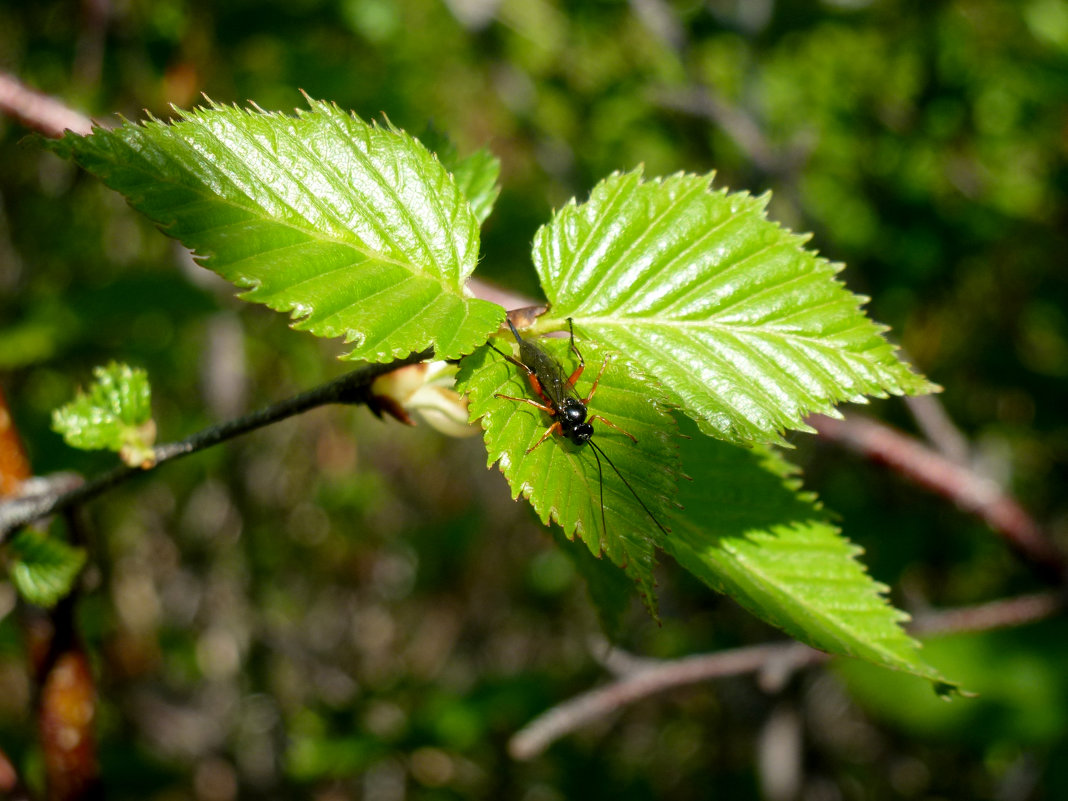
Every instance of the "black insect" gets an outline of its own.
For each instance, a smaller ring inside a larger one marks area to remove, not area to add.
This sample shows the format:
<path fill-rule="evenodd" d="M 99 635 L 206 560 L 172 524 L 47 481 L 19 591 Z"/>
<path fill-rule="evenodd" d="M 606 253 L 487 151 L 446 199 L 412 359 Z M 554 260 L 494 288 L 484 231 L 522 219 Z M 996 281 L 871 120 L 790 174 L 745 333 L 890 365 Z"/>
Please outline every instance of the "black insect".
<path fill-rule="evenodd" d="M 541 410 L 553 418 L 553 422 L 538 441 L 524 452 L 528 455 L 555 433 L 578 445 L 588 444 L 593 448 L 598 468 L 602 526 L 607 536 L 604 505 L 603 475 L 600 458 L 604 458 L 651 519 L 664 534 L 668 533 L 607 455 L 592 439 L 594 432 L 592 421 L 597 420 L 627 436 L 632 442 L 638 443 L 633 435 L 600 415 L 590 415 L 588 408 L 609 361 L 606 356 L 587 396 L 582 399 L 574 388 L 585 367 L 584 358 L 575 343 L 572 319 L 568 317 L 570 348 L 579 361 L 578 367 L 566 379 L 564 367 L 552 356 L 532 341 L 522 338 L 511 320 L 506 320 L 519 346 L 519 358 L 503 352 L 491 343 L 491 347 L 507 360 L 525 372 L 533 390 L 543 403 L 527 398 L 520 398 L 497 393 L 494 397 L 528 404 Z"/>

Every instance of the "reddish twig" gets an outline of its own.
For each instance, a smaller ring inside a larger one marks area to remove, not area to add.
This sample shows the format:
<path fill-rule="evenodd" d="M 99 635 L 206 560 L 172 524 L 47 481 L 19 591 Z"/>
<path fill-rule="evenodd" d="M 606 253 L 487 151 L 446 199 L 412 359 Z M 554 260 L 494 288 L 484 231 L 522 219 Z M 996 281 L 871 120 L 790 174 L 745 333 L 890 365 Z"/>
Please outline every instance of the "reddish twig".
<path fill-rule="evenodd" d="M 820 437 L 861 454 L 874 461 L 885 464 L 909 479 L 952 501 L 963 510 L 981 518 L 1046 579 L 1058 585 L 1063 584 L 1068 574 L 1065 558 L 1030 515 L 994 482 L 955 462 L 905 434 L 886 425 L 861 416 L 852 415 L 843 421 L 823 416 L 814 416 L 807 421 L 816 428 Z"/>
<path fill-rule="evenodd" d="M 46 136 L 58 138 L 68 129 L 81 134 L 88 134 L 93 127 L 90 118 L 70 108 L 59 101 L 29 88 L 11 74 L 0 72 L 0 112 L 16 119 L 25 126 Z"/>
<path fill-rule="evenodd" d="M 967 440 L 948 415 L 945 408 L 935 394 L 908 396 L 904 398 L 905 404 L 920 430 L 930 443 L 941 453 L 953 462 L 962 465 L 968 465 L 970 448 Z"/>
<path fill-rule="evenodd" d="M 784 679 L 796 670 L 828 660 L 830 655 L 796 642 L 787 642 L 747 647 L 667 661 L 650 660 L 629 656 L 621 660 L 604 658 L 606 663 L 633 667 L 623 677 L 561 703 L 533 720 L 513 736 L 509 744 L 509 752 L 515 759 L 526 760 L 535 757 L 558 739 L 638 701 L 667 690 L 719 678 L 756 673 L 766 690 L 775 690 L 784 683 Z M 920 615 L 910 629 L 914 633 L 958 633 L 990 630 L 1032 622 L 1052 616 L 1065 608 L 1065 596 L 1059 592 L 1049 592 Z M 766 676 L 774 681 L 763 681 Z"/>

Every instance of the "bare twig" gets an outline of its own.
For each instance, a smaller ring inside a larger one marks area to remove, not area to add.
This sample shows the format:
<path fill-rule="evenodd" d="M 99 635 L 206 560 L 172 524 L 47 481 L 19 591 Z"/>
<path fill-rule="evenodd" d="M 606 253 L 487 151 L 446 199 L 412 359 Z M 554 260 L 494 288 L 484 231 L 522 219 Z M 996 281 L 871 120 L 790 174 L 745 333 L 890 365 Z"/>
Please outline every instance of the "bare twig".
<path fill-rule="evenodd" d="M 901 432 L 879 422 L 857 415 L 850 415 L 847 419 L 839 420 L 823 416 L 808 418 L 821 437 L 889 466 L 897 472 L 957 504 L 960 508 L 981 518 L 1046 579 L 1060 586 L 1068 576 L 1065 558 L 1030 515 L 994 482 L 955 462 Z"/>
<path fill-rule="evenodd" d="M 577 696 L 547 711 L 514 735 L 509 743 L 509 752 L 515 759 L 526 760 L 538 755 L 553 742 L 567 734 L 630 704 L 665 690 L 727 676 L 758 672 L 769 662 L 789 659 L 794 669 L 828 658 L 821 652 L 793 642 L 782 644 L 767 644 L 678 659 L 641 670 L 604 686 Z"/>
<path fill-rule="evenodd" d="M 919 428 L 935 448 L 950 460 L 961 465 L 968 465 L 970 448 L 967 440 L 948 415 L 945 408 L 936 395 L 925 395 L 905 397 L 905 404 Z"/>
<path fill-rule="evenodd" d="M 509 744 L 509 752 L 515 759 L 526 760 L 535 757 L 557 740 L 630 704 L 667 690 L 713 679 L 747 674 L 787 676 L 799 669 L 828 660 L 830 655 L 796 642 L 786 642 L 747 647 L 665 661 L 629 656 L 621 659 L 601 657 L 602 663 L 627 666 L 623 677 L 563 702 L 534 719 L 513 736 Z M 933 612 L 919 616 L 910 630 L 914 633 L 941 634 L 990 630 L 1032 622 L 1052 616 L 1065 608 L 1065 595 L 1056 591 L 1007 599 L 976 606 Z M 783 685 L 780 680 L 771 687 L 771 692 Z"/>
<path fill-rule="evenodd" d="M 1015 597 L 972 606 L 945 610 L 917 615 L 909 630 L 913 633 L 935 636 L 941 634 L 987 631 L 1016 626 L 1050 617 L 1065 608 L 1066 598 L 1063 592 L 1052 591 Z"/>
<path fill-rule="evenodd" d="M 375 378 L 403 366 L 425 360 L 432 354 L 429 350 L 391 363 L 370 365 L 347 374 L 329 383 L 239 418 L 205 429 L 177 442 L 154 447 L 155 467 L 165 462 L 189 454 L 316 407 L 332 403 L 367 404 L 372 401 L 370 387 Z M 71 490 L 62 493 L 52 492 L 22 496 L 0 504 L 0 543 L 14 531 L 32 521 L 91 499 L 133 476 L 147 471 L 141 468 L 122 465 Z"/>
<path fill-rule="evenodd" d="M 16 119 L 25 126 L 46 136 L 58 138 L 68 129 L 81 134 L 88 134 L 92 128 L 92 121 L 86 116 L 72 109 L 60 102 L 28 87 L 11 74 L 0 72 L 0 113 L 6 114 Z"/>

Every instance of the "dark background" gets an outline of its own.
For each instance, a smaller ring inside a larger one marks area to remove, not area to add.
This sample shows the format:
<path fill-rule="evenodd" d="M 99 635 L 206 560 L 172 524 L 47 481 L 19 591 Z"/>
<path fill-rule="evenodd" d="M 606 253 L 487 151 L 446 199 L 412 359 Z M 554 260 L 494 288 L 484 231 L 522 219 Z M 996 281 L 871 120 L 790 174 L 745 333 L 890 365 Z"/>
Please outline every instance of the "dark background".
<path fill-rule="evenodd" d="M 165 468 L 92 504 L 91 564 L 79 615 L 99 676 L 101 752 L 111 798 L 222 801 L 234 798 L 395 799 L 682 799 L 775 797 L 760 766 L 782 721 L 802 737 L 800 797 L 813 799 L 1068 798 L 1068 692 L 1065 627 L 1057 622 L 931 644 L 929 657 L 982 696 L 942 705 L 923 683 L 852 665 L 804 673 L 772 697 L 749 679 L 727 680 L 646 700 L 523 765 L 507 758 L 507 737 L 545 708 L 604 679 L 588 641 L 598 621 L 572 565 L 484 462 L 482 444 L 376 422 L 363 410 L 323 409 Z M 484 231 L 480 275 L 536 297 L 529 242 L 552 210 L 611 172 L 644 164 L 648 175 L 717 170 L 719 185 L 773 194 L 771 215 L 796 230 L 813 231 L 812 247 L 849 265 L 843 276 L 923 371 L 946 388 L 940 399 L 967 440 L 972 466 L 1010 490 L 1064 544 L 1068 539 L 1068 316 L 1068 8 L 1062 0 L 885 2 L 551 2 L 547 0 L 299 0 L 221 3 L 150 0 L 18 3 L 0 2 L 0 68 L 100 119 L 162 117 L 201 98 L 287 110 L 303 104 L 298 89 L 418 133 L 431 122 L 467 151 L 486 144 L 503 159 L 503 193 Z M 98 182 L 45 152 L 15 123 L 0 118 L 0 376 L 37 472 L 104 469 L 110 457 L 71 451 L 49 429 L 49 413 L 89 379 L 91 367 L 115 358 L 148 368 L 163 442 L 339 375 L 338 347 L 287 329 L 283 316 L 243 304 Z M 983 523 L 855 458 L 796 434 L 793 455 L 900 607 L 948 606 L 991 600 L 1040 586 Z M 779 636 L 668 563 L 661 568 L 662 628 L 633 608 L 621 644 L 640 654 L 669 657 L 762 641 Z M 0 744 L 32 778 L 40 772 L 27 711 L 31 692 L 10 583 L 0 587 Z M 910 430 L 915 426 L 901 401 L 876 401 L 868 411 Z"/>

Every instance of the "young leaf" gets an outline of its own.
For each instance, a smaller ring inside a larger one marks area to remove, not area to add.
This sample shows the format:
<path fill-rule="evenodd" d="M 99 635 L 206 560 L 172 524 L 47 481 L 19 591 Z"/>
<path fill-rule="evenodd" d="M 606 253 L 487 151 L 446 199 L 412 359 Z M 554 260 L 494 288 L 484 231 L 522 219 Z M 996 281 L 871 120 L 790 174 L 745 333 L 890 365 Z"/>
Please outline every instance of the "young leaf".
<path fill-rule="evenodd" d="M 537 400 L 524 373 L 486 346 L 462 361 L 457 387 L 470 393 L 472 419 L 482 419 L 490 466 L 498 461 L 515 497 L 521 494 L 528 498 L 544 524 L 555 520 L 569 538 L 577 535 L 595 556 L 606 555 L 635 581 L 646 605 L 655 613 L 652 572 L 655 562 L 655 549 L 663 544 L 659 529 L 604 458 L 600 473 L 591 445 L 577 446 L 555 434 L 529 454 L 524 451 L 536 443 L 553 421 L 546 413 L 527 404 L 493 397 L 495 393 Z M 669 500 L 674 496 L 678 462 L 674 420 L 654 399 L 640 372 L 617 354 L 613 354 L 590 405 L 590 413 L 601 415 L 638 438 L 636 445 L 618 431 L 594 420 L 595 441 L 657 518 L 667 528 Z M 576 388 L 584 398 L 607 353 L 594 342 L 580 341 L 580 346 L 588 366 Z M 564 365 L 565 378 L 575 366 L 566 339 L 542 340 L 537 343 Z M 513 348 L 507 337 L 496 339 L 501 350 Z M 601 482 L 605 521 L 602 525 Z"/>
<path fill-rule="evenodd" d="M 8 544 L 14 556 L 11 574 L 18 592 L 29 602 L 37 606 L 51 607 L 70 592 L 73 583 L 87 560 L 84 549 L 71 546 L 60 540 L 33 529 L 27 529 L 20 533 Z"/>
<path fill-rule="evenodd" d="M 548 327 L 570 316 L 585 335 L 626 354 L 653 375 L 705 432 L 733 441 L 776 441 L 784 429 L 811 430 L 802 420 L 810 412 L 834 413 L 832 405 L 841 400 L 863 401 L 863 396 L 929 392 L 935 388 L 903 363 L 881 333 L 886 329 L 867 318 L 860 307 L 867 300 L 851 293 L 833 277 L 841 268 L 804 249 L 805 238 L 786 231 L 764 217 L 766 199 L 711 190 L 711 177 L 681 174 L 645 182 L 637 172 L 611 175 L 597 186 L 586 204 L 569 203 L 536 235 L 533 256 L 555 319 L 543 320 Z"/>
<path fill-rule="evenodd" d="M 468 200 L 474 213 L 480 224 L 489 216 L 500 191 L 498 180 L 500 169 L 500 160 L 486 149 L 482 148 L 461 160 L 451 169 L 455 181 Z"/>
<path fill-rule="evenodd" d="M 246 290 L 240 297 L 291 313 L 295 327 L 325 337 L 342 337 L 354 347 L 344 358 L 384 361 L 433 347 L 438 358 L 457 358 L 485 340 L 504 317 L 500 306 L 465 296 L 464 285 L 478 258 L 478 223 L 463 192 L 439 161 L 413 137 L 390 126 L 371 125 L 326 103 L 309 99 L 311 110 L 292 116 L 218 105 L 180 113 L 177 122 L 126 123 L 114 131 L 97 130 L 87 138 L 72 134 L 46 145 L 75 160 L 125 196 L 131 204 L 196 253 L 199 262 Z"/>
<path fill-rule="evenodd" d="M 439 160 L 452 175 L 458 186 L 467 198 L 480 225 L 487 218 L 500 191 L 498 181 L 500 170 L 500 161 L 488 149 L 483 148 L 465 157 L 461 158 L 455 144 L 450 137 L 431 123 L 419 136 L 419 140 L 430 150 L 435 153 Z"/>
<path fill-rule="evenodd" d="M 154 462 L 153 446 L 157 429 L 151 417 L 151 392 L 146 371 L 121 364 L 111 363 L 105 367 L 96 367 L 93 371 L 95 379 L 88 392 L 80 391 L 75 399 L 53 412 L 52 427 L 70 446 L 84 450 L 107 449 L 119 452 L 123 461 L 132 466 L 150 467 Z"/>
<path fill-rule="evenodd" d="M 680 564 L 711 587 L 730 596 L 755 615 L 813 647 L 835 654 L 857 657 L 882 666 L 912 673 L 940 684 L 945 680 L 919 657 L 917 644 L 899 626 L 909 616 L 889 605 L 884 595 L 887 587 L 873 580 L 856 557 L 862 552 L 831 525 L 812 495 L 798 492 L 793 468 L 768 448 L 745 449 L 698 435 L 682 443 L 683 465 L 694 481 L 681 483 L 680 500 L 687 512 L 679 516 L 664 549 Z"/>

